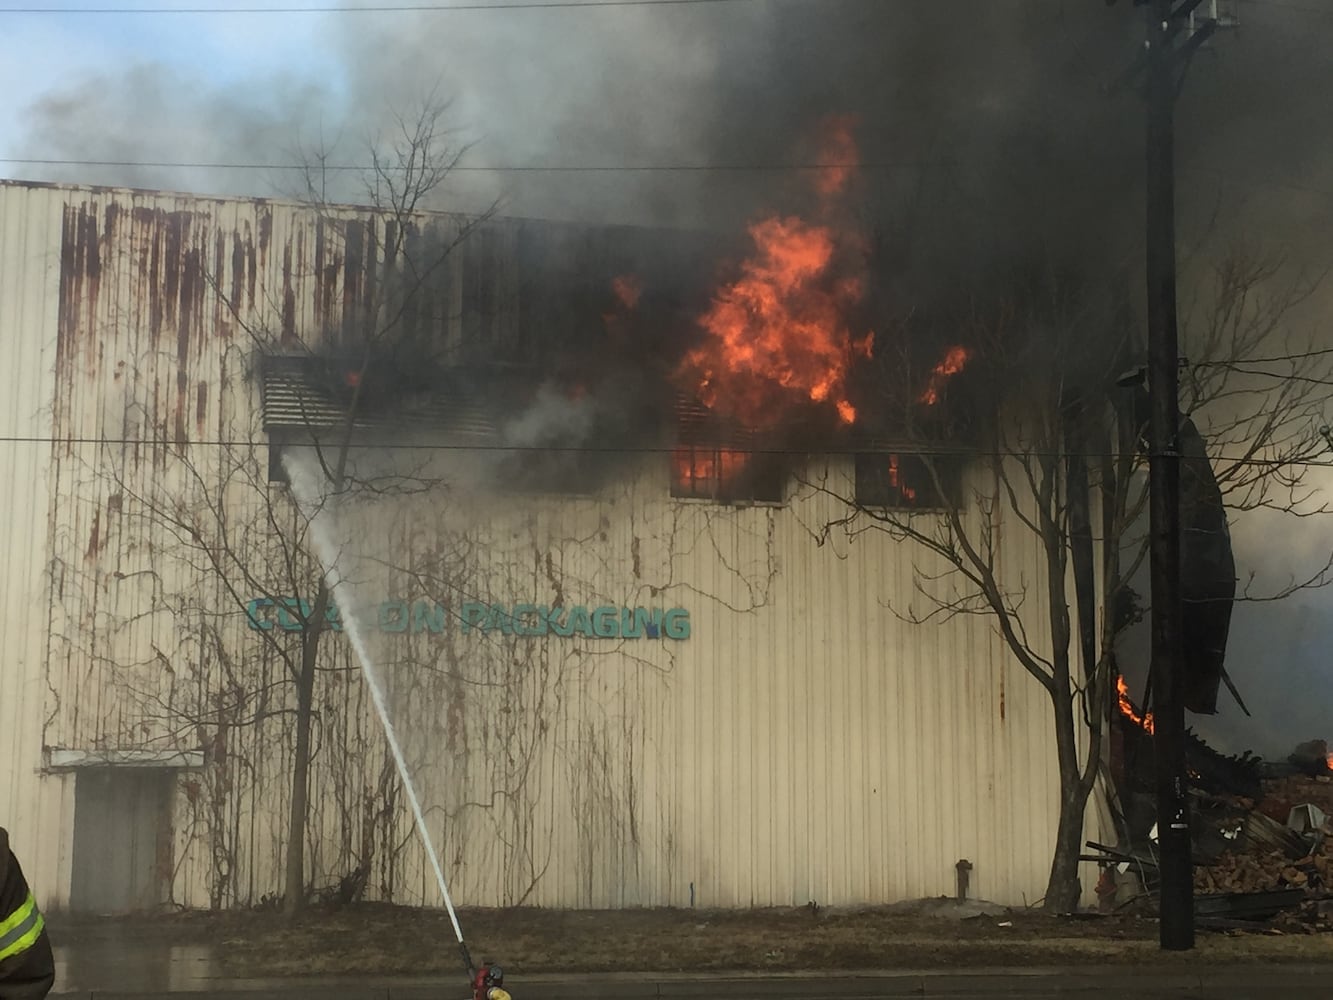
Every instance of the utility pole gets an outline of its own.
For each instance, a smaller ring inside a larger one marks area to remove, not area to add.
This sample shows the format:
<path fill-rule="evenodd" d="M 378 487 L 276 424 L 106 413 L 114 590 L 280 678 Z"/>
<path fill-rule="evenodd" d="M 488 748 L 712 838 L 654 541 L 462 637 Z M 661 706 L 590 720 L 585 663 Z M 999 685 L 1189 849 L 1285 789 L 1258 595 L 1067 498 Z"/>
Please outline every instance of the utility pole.
<path fill-rule="evenodd" d="M 1150 560 L 1152 623 L 1152 677 L 1159 859 L 1159 940 L 1163 950 L 1188 950 L 1194 948 L 1193 867 L 1186 765 L 1180 559 L 1180 523 L 1178 371 L 1179 367 L 1176 271 L 1174 137 L 1175 105 L 1190 59 L 1219 26 L 1218 3 L 1212 2 L 1200 24 L 1195 17 L 1202 0 L 1147 0 L 1146 272 L 1148 344 L 1150 523 Z"/>
<path fill-rule="evenodd" d="M 1159 936 L 1163 950 L 1188 950 L 1194 947 L 1193 872 L 1184 739 L 1180 544 L 1178 356 L 1174 181 L 1174 115 L 1176 95 L 1176 56 L 1174 39 L 1179 27 L 1174 0 L 1151 0 L 1148 13 L 1147 62 L 1146 238 L 1148 342 L 1151 618 L 1152 646 L 1151 665 L 1159 859 Z"/>
<path fill-rule="evenodd" d="M 1146 67 L 1146 276 L 1148 339 L 1150 550 L 1152 633 L 1151 676 L 1159 853 L 1159 937 L 1162 950 L 1191 950 L 1194 946 L 1193 869 L 1185 742 L 1180 537 L 1179 433 L 1174 140 L 1175 105 L 1190 58 L 1216 30 L 1223 17 L 1217 0 L 1213 0 L 1201 18 L 1197 12 L 1204 0 L 1134 0 L 1135 6 L 1147 7 L 1147 35 L 1145 55 L 1125 77 L 1132 78 Z"/>

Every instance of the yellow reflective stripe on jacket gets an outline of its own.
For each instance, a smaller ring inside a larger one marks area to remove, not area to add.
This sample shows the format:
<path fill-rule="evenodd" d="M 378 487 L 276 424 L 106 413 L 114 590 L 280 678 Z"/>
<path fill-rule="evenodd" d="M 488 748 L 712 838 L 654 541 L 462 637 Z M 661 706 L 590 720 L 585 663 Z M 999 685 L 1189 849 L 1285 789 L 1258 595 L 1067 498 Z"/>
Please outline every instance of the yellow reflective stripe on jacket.
<path fill-rule="evenodd" d="M 0 921 L 0 961 L 19 955 L 30 948 L 36 942 L 44 927 L 44 921 L 37 907 L 34 897 L 30 892 L 24 903 L 11 914 Z"/>

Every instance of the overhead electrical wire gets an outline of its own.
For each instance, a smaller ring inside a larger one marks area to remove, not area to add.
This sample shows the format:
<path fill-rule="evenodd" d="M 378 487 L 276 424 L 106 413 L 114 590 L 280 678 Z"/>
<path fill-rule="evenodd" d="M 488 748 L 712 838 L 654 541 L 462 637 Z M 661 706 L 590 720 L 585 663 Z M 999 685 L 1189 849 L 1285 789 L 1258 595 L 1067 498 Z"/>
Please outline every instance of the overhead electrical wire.
<path fill-rule="evenodd" d="M 481 12 L 510 10 L 527 11 L 549 9 L 672 7 L 774 3 L 774 0 L 504 0 L 494 3 L 464 1 L 455 3 L 389 4 L 378 6 L 365 4 L 294 6 L 287 5 L 266 7 L 248 6 L 231 7 L 213 6 L 148 7 L 132 6 L 108 7 L 83 6 L 73 7 L 34 7 L 0 8 L 0 14 L 127 15 L 211 15 L 374 14 Z M 802 0 L 807 3 L 826 2 L 830 0 Z"/>
<path fill-rule="evenodd" d="M 941 165 L 945 160 L 900 159 L 896 160 L 873 160 L 849 163 L 827 162 L 760 163 L 564 164 L 460 164 L 449 167 L 448 173 L 576 174 L 664 174 L 813 172 L 840 169 L 852 169 L 869 172 L 916 169 Z M 258 171 L 305 171 L 312 174 L 337 173 L 399 173 L 413 168 L 389 165 L 272 163 L 172 160 L 133 160 L 0 156 L 0 163 L 23 167 L 68 167 L 169 170 Z M 1255 178 L 1231 178 L 1224 168 L 1198 165 L 1180 165 L 1181 172 L 1216 175 L 1232 186 L 1297 192 L 1323 198 L 1333 198 L 1333 189 Z"/>
<path fill-rule="evenodd" d="M 1207 361 L 1189 362 L 1192 367 L 1230 367 L 1240 364 L 1248 365 L 1265 364 L 1274 364 L 1306 360 L 1315 357 L 1333 354 L 1333 348 L 1322 348 L 1264 357 L 1247 358 L 1243 362 L 1229 361 Z M 1266 373 L 1262 374 L 1278 374 L 1280 373 Z"/>
<path fill-rule="evenodd" d="M 0 14 L 106 16 L 180 16 L 338 14 L 366 15 L 383 14 L 561 10 L 650 7 L 695 7 L 772 4 L 778 0 L 499 0 L 493 3 L 460 0 L 452 3 L 397 3 L 381 5 L 359 4 L 335 5 L 325 3 L 306 6 L 289 5 L 232 7 L 212 5 L 162 7 L 130 6 L 36 6 L 0 7 Z M 1297 0 L 1246 0 L 1247 5 L 1329 16 L 1333 16 L 1333 7 Z M 858 2 L 880 4 L 889 0 L 794 0 L 807 3 Z M 896 0 L 904 5 L 912 0 Z M 1014 0 L 1016 6 L 1024 0 Z"/>
<path fill-rule="evenodd" d="M 386 444 L 382 442 L 353 443 L 348 444 L 349 450 L 470 452 L 481 453 L 572 453 L 592 455 L 671 455 L 680 448 L 689 447 L 705 451 L 717 446 L 674 445 L 613 447 L 564 445 L 518 445 L 474 443 L 412 442 Z M 223 448 L 268 447 L 272 443 L 265 439 L 210 439 L 180 440 L 165 438 L 101 437 L 60 437 L 52 435 L 0 435 L 0 444 L 55 444 L 67 446 L 138 446 L 173 449 L 195 447 Z M 1079 457 L 1087 459 L 1105 458 L 1107 452 L 1044 451 L 1037 449 L 1022 451 L 955 447 L 951 448 L 898 448 L 896 452 L 937 458 L 964 457 L 1000 458 L 1043 458 Z M 844 457 L 879 452 L 875 447 L 833 447 L 813 448 L 738 448 L 747 455 L 777 457 L 827 456 Z M 1326 460 L 1217 455 L 1211 457 L 1213 461 L 1235 465 L 1278 468 L 1292 466 L 1333 468 L 1333 454 Z M 311 447 L 316 445 L 287 442 L 288 446 Z"/>
<path fill-rule="evenodd" d="M 663 164 L 587 164 L 457 165 L 449 167 L 446 172 L 498 172 L 569 173 L 590 172 L 602 173 L 685 172 L 754 172 L 819 171 L 841 169 L 876 170 L 905 169 L 931 165 L 928 161 L 900 160 L 863 163 L 843 163 Z M 0 157 L 0 163 L 28 166 L 77 166 L 155 169 L 308 171 L 313 174 L 326 173 L 379 171 L 397 173 L 421 168 L 407 166 L 342 164 L 322 165 L 236 162 L 101 160 L 22 157 Z"/>
<path fill-rule="evenodd" d="M 1299 374 L 1300 373 L 1273 372 L 1247 367 L 1240 364 L 1229 365 L 1230 370 L 1237 374 L 1269 378 L 1285 381 L 1293 381 L 1322 386 L 1333 386 L 1333 379 Z"/>

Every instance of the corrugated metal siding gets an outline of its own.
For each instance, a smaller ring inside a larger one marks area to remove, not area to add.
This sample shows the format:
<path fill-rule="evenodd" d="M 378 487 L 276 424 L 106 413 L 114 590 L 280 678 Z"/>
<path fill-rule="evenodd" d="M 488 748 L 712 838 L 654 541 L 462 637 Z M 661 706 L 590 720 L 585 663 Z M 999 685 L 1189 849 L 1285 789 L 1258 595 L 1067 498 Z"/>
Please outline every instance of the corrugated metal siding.
<path fill-rule="evenodd" d="M 0 555 L 4 584 L 0 601 L 4 641 L 0 657 L 0 823 L 9 830 L 39 900 L 47 905 L 62 898 L 68 887 L 69 844 L 49 835 L 67 826 L 71 813 L 64 779 L 41 780 L 43 728 L 48 696 L 45 672 L 47 610 L 47 567 L 50 550 L 50 412 L 60 265 L 60 200 L 46 189 L 0 189 L 0 333 L 8 388 L 0 400 L 0 459 L 6 474 L 0 478 Z"/>
<path fill-rule="evenodd" d="M 523 553 L 551 554 L 564 600 L 593 606 L 664 600 L 691 608 L 693 636 L 680 644 L 547 641 L 540 671 L 520 642 L 472 637 L 441 653 L 434 637 L 420 641 L 372 636 L 377 661 L 397 665 L 413 694 L 403 719 L 413 757 L 437 765 L 423 776 L 425 798 L 447 817 L 466 816 L 465 802 L 487 802 L 497 789 L 512 793 L 516 766 L 551 775 L 551 784 L 529 783 L 522 792 L 551 810 L 562 850 L 534 896 L 537 902 L 589 905 L 686 904 L 691 882 L 701 905 L 872 901 L 949 893 L 959 857 L 975 863 L 974 890 L 990 898 L 1033 901 L 1045 883 L 1056 804 L 1048 702 L 1028 679 L 1014 677 L 985 617 L 962 617 L 944 625 L 911 626 L 884 606 L 915 603 L 914 570 L 937 571 L 918 551 L 878 534 L 816 546 L 807 530 L 840 515 L 833 502 L 813 495 L 794 500 L 789 508 L 726 509 L 668 501 L 665 461 L 649 460 L 617 497 L 541 510 L 487 501 L 484 532 L 460 527 L 480 519 L 478 511 L 458 511 L 452 528 L 486 553 L 438 587 L 463 586 L 480 601 L 552 600 L 553 583 L 535 577 Z M 506 844 L 542 842 L 530 819 L 494 809 L 440 829 L 468 864 L 454 874 L 464 899 L 508 898 L 524 887 L 493 881 L 528 869 Z M 346 528 L 347 551 L 399 551 L 381 505 Z M 450 671 L 463 673 L 470 688 L 461 734 L 430 720 L 434 707 L 447 703 Z M 552 715 L 525 712 L 509 702 L 515 687 L 544 670 Z M 403 579 L 364 564 L 349 571 L 376 592 L 399 593 Z M 442 525 L 426 501 L 389 508 L 404 523 Z M 1038 568 L 1029 561 L 1005 567 L 1032 580 Z M 418 581 L 432 578 L 425 560 L 407 574 Z M 526 726 L 533 749 L 515 764 Z M 538 732 L 544 720 L 556 730 L 545 746 Z"/>
<path fill-rule="evenodd" d="M 408 498 L 344 515 L 353 551 L 392 552 L 393 573 L 366 564 L 367 592 L 439 599 L 689 607 L 693 632 L 689 641 L 528 640 L 445 633 L 373 637 L 460 901 L 575 906 L 684 905 L 730 905 L 883 901 L 952 892 L 956 860 L 971 859 L 975 894 L 1007 902 L 1031 901 L 1044 887 L 1057 806 L 1055 763 L 1046 695 L 1007 657 L 985 616 L 914 627 L 894 613 L 916 603 L 915 570 L 932 568 L 919 549 L 878 534 L 816 542 L 812 534 L 836 512 L 813 492 L 782 508 L 729 509 L 668 499 L 666 456 L 641 457 L 633 472 L 597 497 L 491 500 Z M 331 235 L 337 225 L 292 206 L 95 190 L 0 186 L 2 252 L 0 334 L 21 345 L 28 404 L 6 401 L 5 420 L 58 446 L 3 445 L 26 475 L 13 475 L 10 567 L 29 589 L 6 598 L 5 620 L 28 696 L 12 759 L 35 762 L 41 747 L 206 749 L 208 767 L 180 778 L 173 899 L 191 905 L 254 903 L 279 887 L 291 746 L 284 666 L 259 640 L 194 543 L 161 525 L 205 502 L 220 506 L 253 566 L 278 557 L 267 515 L 254 343 L 338 338 L 361 306 L 355 292 L 372 272 Z M 370 857 L 369 894 L 409 901 L 436 900 L 346 636 L 330 636 L 322 655 L 308 861 L 314 884 L 327 887 Z M 523 226 L 500 226 L 449 260 L 446 303 L 513 300 Z M 29 769 L 12 810 L 38 816 L 40 870 L 68 875 L 68 848 L 60 778 L 39 786 Z M 525 336 L 512 309 L 437 309 L 446 341 Z M 1014 582 L 1042 577 L 1023 531 L 1004 538 L 1004 572 Z M 1030 613 L 1040 617 L 1043 596 L 1033 587 Z M 31 497 L 50 469 L 51 494 Z M 276 517 L 295 519 L 279 496 Z"/>

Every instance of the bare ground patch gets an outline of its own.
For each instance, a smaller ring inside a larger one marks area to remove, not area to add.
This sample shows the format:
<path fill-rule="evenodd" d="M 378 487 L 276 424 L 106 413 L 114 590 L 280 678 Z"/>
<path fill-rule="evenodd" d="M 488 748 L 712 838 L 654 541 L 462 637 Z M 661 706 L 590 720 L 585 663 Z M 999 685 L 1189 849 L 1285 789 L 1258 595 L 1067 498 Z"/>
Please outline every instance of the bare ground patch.
<path fill-rule="evenodd" d="M 1333 935 L 1200 933 L 1197 951 L 1172 955 L 1157 950 L 1157 923 L 1140 917 L 1062 918 L 1024 911 L 959 918 L 885 908 L 844 912 L 774 909 L 743 911 L 653 910 L 621 911 L 471 910 L 459 914 L 475 959 L 490 958 L 522 974 L 619 971 L 655 972 L 869 970 L 1165 963 L 1333 962 Z M 443 912 L 380 904 L 360 904 L 346 907 L 313 909 L 291 924 L 274 912 L 198 913 L 108 921 L 55 921 L 53 928 L 64 943 L 110 935 L 147 945 L 213 943 L 224 971 L 244 976 L 351 975 L 425 975 L 458 970 L 459 959 L 450 924 Z"/>

